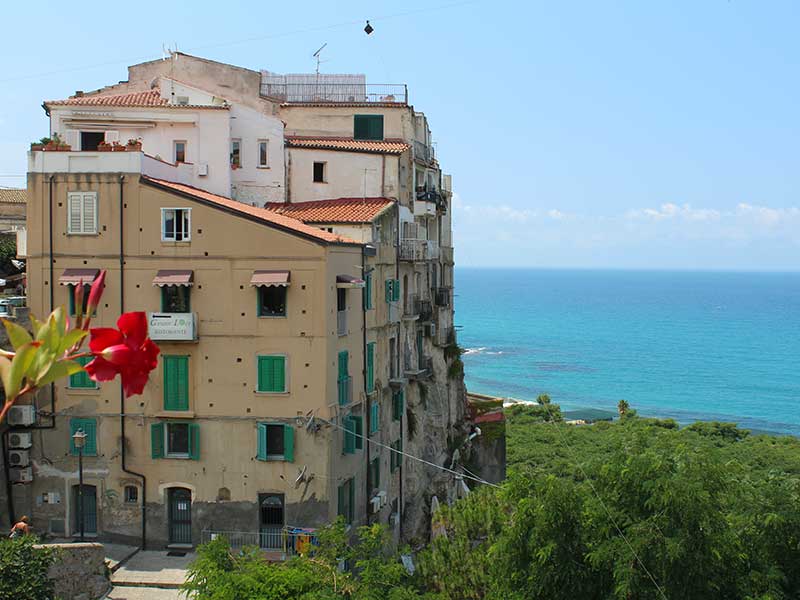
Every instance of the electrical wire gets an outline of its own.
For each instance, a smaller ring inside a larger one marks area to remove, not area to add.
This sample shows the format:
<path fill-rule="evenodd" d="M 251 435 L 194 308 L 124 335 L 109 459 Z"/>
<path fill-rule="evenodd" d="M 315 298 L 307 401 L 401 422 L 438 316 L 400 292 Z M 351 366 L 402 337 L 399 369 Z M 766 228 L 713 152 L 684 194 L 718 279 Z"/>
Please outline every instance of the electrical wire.
<path fill-rule="evenodd" d="M 181 51 L 190 52 L 211 49 L 293 36 L 303 34 L 354 26 L 364 23 L 365 19 L 358 19 L 339 23 L 267 35 L 236 39 L 224 42 L 191 47 Z M 111 61 L 77 67 L 60 69 L 56 71 L 44 72 L 28 75 L 4 79 L 0 79 L 0 83 L 8 83 L 55 76 L 67 73 L 71 73 L 120 64 L 130 64 L 136 61 L 158 60 L 158 56 L 149 55 Z M 464 0 L 438 6 L 416 9 L 393 14 L 369 18 L 371 22 L 378 22 L 430 12 L 458 7 L 479 2 L 481 0 Z"/>
<path fill-rule="evenodd" d="M 554 420 L 549 404 L 545 403 L 541 406 L 545 406 L 551 421 L 561 437 L 563 447 L 568 450 L 577 466 L 594 494 L 607 514 L 618 534 L 628 547 L 632 553 L 637 562 L 647 575 L 659 593 L 663 600 L 668 600 L 666 594 L 641 559 L 636 551 L 619 526 L 616 520 L 600 495 L 580 462 L 577 458 L 574 451 L 567 441 L 565 436 L 559 425 L 558 421 Z"/>

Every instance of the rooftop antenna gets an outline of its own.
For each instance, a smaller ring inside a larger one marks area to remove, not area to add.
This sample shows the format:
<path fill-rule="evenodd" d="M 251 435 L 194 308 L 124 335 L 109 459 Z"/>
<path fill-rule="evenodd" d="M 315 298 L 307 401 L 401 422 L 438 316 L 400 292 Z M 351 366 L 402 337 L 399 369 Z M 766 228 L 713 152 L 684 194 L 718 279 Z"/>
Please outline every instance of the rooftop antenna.
<path fill-rule="evenodd" d="M 316 75 L 318 76 L 320 72 L 320 64 L 328 61 L 321 61 L 321 52 L 327 45 L 327 41 L 312 55 L 316 60 Z"/>

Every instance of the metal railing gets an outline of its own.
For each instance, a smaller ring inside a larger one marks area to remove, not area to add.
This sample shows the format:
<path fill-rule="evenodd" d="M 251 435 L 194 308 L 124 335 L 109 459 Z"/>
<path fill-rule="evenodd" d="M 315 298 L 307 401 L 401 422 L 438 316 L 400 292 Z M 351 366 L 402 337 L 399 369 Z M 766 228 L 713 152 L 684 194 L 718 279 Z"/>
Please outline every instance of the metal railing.
<path fill-rule="evenodd" d="M 435 152 L 433 146 L 424 143 L 419 141 L 413 140 L 414 157 L 428 163 L 432 162 L 435 158 Z"/>
<path fill-rule="evenodd" d="M 434 341 L 434 343 L 438 346 L 442 347 L 457 343 L 456 332 L 455 328 L 451 326 L 449 327 L 438 327 Z"/>
<path fill-rule="evenodd" d="M 414 318 L 418 316 L 420 307 L 419 304 L 420 300 L 418 294 L 410 294 L 405 297 L 404 304 L 403 316 L 406 318 Z"/>
<path fill-rule="evenodd" d="M 420 321 L 425 322 L 431 321 L 433 317 L 433 313 L 432 302 L 429 300 L 419 300 L 419 305 L 418 312 Z"/>
<path fill-rule="evenodd" d="M 408 94 L 407 85 L 402 84 L 331 83 L 322 81 L 317 83 L 266 82 L 262 81 L 260 87 L 260 95 L 266 97 L 288 103 L 377 103 L 408 104 Z"/>
<path fill-rule="evenodd" d="M 284 558 L 301 553 L 306 553 L 317 543 L 316 530 L 293 527 L 275 527 L 273 528 L 263 528 L 259 531 L 253 532 L 214 530 L 202 530 L 201 535 L 201 543 L 207 543 L 221 537 L 225 538 L 232 550 L 240 550 L 246 547 L 257 547 L 265 551 L 282 553 Z"/>
<path fill-rule="evenodd" d="M 414 262 L 424 260 L 426 251 L 426 240 L 404 238 L 400 240 L 399 255 L 400 260 Z"/>
<path fill-rule="evenodd" d="M 448 287 L 439 287 L 434 289 L 434 301 L 437 307 L 449 307 L 451 304 L 451 295 L 452 289 Z"/>
<path fill-rule="evenodd" d="M 343 336 L 347 334 L 347 310 L 338 310 L 337 313 L 337 332 L 339 336 Z"/>
<path fill-rule="evenodd" d="M 350 404 L 352 400 L 352 376 L 347 376 L 347 377 L 338 381 L 338 402 L 340 406 L 344 406 Z"/>

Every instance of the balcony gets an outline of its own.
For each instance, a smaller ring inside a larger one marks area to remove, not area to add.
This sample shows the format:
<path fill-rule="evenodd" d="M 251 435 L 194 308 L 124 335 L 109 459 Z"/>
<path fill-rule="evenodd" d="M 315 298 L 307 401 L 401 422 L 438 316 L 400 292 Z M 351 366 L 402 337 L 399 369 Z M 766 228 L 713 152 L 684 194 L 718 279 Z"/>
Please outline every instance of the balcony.
<path fill-rule="evenodd" d="M 337 384 L 338 390 L 338 404 L 341 406 L 348 406 L 352 401 L 352 376 L 348 376 L 339 380 Z"/>
<path fill-rule="evenodd" d="M 433 342 L 436 346 L 443 347 L 448 346 L 452 343 L 453 344 L 457 343 L 455 327 L 449 326 L 451 327 L 439 327 L 436 332 L 436 334 L 433 338 Z"/>
<path fill-rule="evenodd" d="M 427 201 L 423 199 L 418 199 L 413 202 L 413 213 L 415 217 L 421 217 L 436 216 L 436 205 L 431 202 Z"/>
<path fill-rule="evenodd" d="M 438 242 L 434 240 L 403 238 L 400 243 L 399 252 L 399 258 L 401 261 L 414 262 L 421 262 L 427 260 L 436 260 L 439 256 L 439 249 Z"/>
<path fill-rule="evenodd" d="M 432 302 L 429 300 L 420 300 L 419 303 L 418 313 L 420 322 L 430 322 L 433 318 L 433 313 Z"/>
<path fill-rule="evenodd" d="M 439 287 L 433 289 L 434 295 L 434 302 L 436 306 L 441 307 L 447 307 L 451 306 L 451 302 L 452 288 L 446 287 Z"/>
<path fill-rule="evenodd" d="M 364 80 L 355 79 L 351 82 L 323 80 L 316 82 L 313 75 L 301 76 L 300 80 L 291 81 L 290 76 L 262 75 L 260 90 L 260 96 L 281 102 L 298 104 L 329 103 L 368 103 L 407 105 L 408 101 L 408 92 L 406 84 L 366 84 Z"/>
<path fill-rule="evenodd" d="M 197 317 L 196 313 L 156 313 L 152 312 L 147 314 L 149 335 L 154 341 L 197 341 Z"/>
<path fill-rule="evenodd" d="M 316 530 L 311 528 L 287 527 L 265 527 L 258 531 L 249 532 L 217 530 L 202 530 L 201 535 L 201 543 L 204 544 L 221 537 L 226 539 L 232 550 L 239 551 L 246 547 L 257 547 L 263 550 L 268 560 L 277 561 L 284 561 L 291 557 L 308 551 L 312 545 L 316 544 Z"/>
<path fill-rule="evenodd" d="M 421 355 L 416 361 L 410 360 L 406 363 L 405 374 L 410 380 L 423 380 L 432 376 L 432 358 L 427 356 Z"/>
<path fill-rule="evenodd" d="M 454 255 L 452 246 L 448 246 L 442 245 L 440 248 L 440 257 L 443 263 L 450 265 L 454 264 Z"/>
<path fill-rule="evenodd" d="M 348 331 L 347 326 L 347 310 L 337 310 L 337 332 L 338 336 L 343 336 L 347 335 Z"/>
<path fill-rule="evenodd" d="M 435 161 L 435 154 L 434 147 L 419 141 L 414 140 L 413 145 L 415 159 L 425 163 L 431 163 Z"/>
<path fill-rule="evenodd" d="M 419 316 L 420 312 L 420 302 L 418 294 L 409 294 L 404 301 L 403 320 L 416 320 Z"/>

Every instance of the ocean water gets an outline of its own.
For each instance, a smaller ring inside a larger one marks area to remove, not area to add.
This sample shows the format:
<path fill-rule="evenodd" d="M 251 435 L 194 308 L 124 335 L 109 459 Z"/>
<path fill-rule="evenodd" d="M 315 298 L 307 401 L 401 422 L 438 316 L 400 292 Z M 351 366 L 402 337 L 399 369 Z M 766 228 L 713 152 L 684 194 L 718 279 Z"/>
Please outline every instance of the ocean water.
<path fill-rule="evenodd" d="M 615 411 L 618 400 L 625 399 L 643 415 L 676 418 L 681 424 L 703 419 L 731 421 L 752 429 L 800 436 L 800 273 L 669 272 L 657 271 L 522 270 L 456 268 L 455 320 L 461 346 L 467 350 L 464 358 L 467 387 L 471 391 L 530 400 L 545 392 L 565 409 L 594 408 Z"/>

